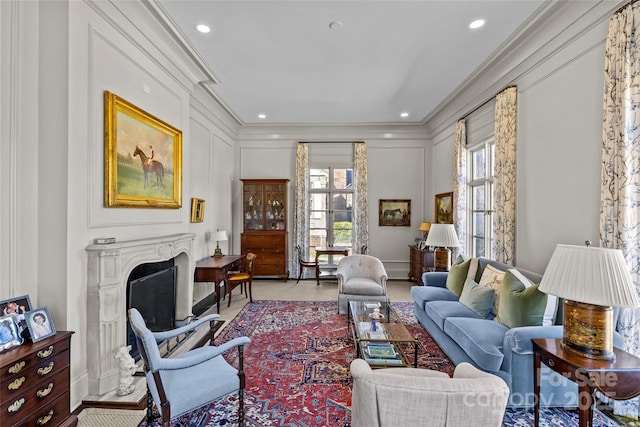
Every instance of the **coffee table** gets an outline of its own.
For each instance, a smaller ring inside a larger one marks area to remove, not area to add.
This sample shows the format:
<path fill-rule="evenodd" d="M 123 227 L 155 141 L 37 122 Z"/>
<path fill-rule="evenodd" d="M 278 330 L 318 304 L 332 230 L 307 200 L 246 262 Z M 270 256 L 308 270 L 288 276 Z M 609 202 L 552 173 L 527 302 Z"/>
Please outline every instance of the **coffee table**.
<path fill-rule="evenodd" d="M 402 322 L 398 314 L 393 308 L 389 301 L 383 302 L 373 302 L 348 300 L 348 314 L 347 314 L 349 329 L 355 344 L 356 356 L 362 358 L 374 368 L 391 367 L 406 367 L 411 366 L 406 356 L 406 350 L 413 343 L 413 367 L 417 367 L 418 342 Z M 372 325 L 372 314 L 376 308 L 383 317 L 375 321 L 376 327 L 374 332 Z"/>

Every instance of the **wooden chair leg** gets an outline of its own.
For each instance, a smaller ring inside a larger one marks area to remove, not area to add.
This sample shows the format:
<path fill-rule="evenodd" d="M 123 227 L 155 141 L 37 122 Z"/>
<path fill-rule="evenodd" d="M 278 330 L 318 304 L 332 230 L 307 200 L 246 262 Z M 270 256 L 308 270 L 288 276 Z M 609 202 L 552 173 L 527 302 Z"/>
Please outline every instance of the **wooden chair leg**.
<path fill-rule="evenodd" d="M 248 287 L 249 295 L 250 302 L 253 302 L 252 295 L 252 280 L 250 279 L 248 283 Z"/>
<path fill-rule="evenodd" d="M 230 307 L 231 302 L 232 298 L 233 286 L 231 286 L 229 287 L 228 296 L 228 307 Z"/>
<path fill-rule="evenodd" d="M 299 271 L 297 279 L 296 284 L 298 284 L 301 278 L 303 270 L 304 267 L 300 264 L 299 265 Z"/>

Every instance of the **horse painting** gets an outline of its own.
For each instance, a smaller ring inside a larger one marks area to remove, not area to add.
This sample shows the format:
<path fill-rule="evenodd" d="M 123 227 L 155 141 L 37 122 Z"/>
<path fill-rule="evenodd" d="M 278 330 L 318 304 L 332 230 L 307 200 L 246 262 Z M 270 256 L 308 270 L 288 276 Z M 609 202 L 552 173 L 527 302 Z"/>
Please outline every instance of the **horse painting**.
<path fill-rule="evenodd" d="M 387 209 L 386 211 L 385 209 L 383 216 L 384 220 L 395 220 L 396 215 L 401 212 L 401 209 Z"/>
<path fill-rule="evenodd" d="M 142 164 L 142 168 L 144 172 L 144 188 L 148 188 L 148 172 L 155 172 L 156 176 L 156 187 L 159 188 L 163 186 L 162 182 L 164 175 L 164 168 L 162 163 L 156 160 L 152 160 L 149 162 L 148 156 L 137 146 L 132 156 L 138 156 L 140 159 Z"/>

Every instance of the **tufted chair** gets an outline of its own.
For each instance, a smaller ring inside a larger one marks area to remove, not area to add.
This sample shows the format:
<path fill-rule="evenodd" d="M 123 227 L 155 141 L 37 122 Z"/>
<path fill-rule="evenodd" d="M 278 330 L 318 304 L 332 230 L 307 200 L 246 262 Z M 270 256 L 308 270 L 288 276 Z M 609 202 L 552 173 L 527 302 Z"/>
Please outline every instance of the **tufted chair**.
<path fill-rule="evenodd" d="M 445 373 L 426 369 L 404 368 L 393 368 L 374 370 L 362 359 L 356 359 L 351 362 L 351 374 L 354 380 L 353 384 L 351 414 L 351 427 L 416 426 L 435 427 L 502 426 L 504 414 L 509 393 L 509 388 L 501 378 L 479 370 L 469 363 L 463 362 L 457 365 L 452 379 Z"/>
<path fill-rule="evenodd" d="M 145 365 L 145 374 L 149 393 L 162 417 L 162 427 L 169 427 L 172 419 L 201 407 L 224 395 L 237 391 L 239 395 L 239 426 L 244 426 L 244 417 L 243 394 L 245 382 L 245 376 L 243 368 L 243 351 L 250 341 L 249 337 L 238 337 L 218 346 L 208 345 L 188 351 L 183 354 L 170 358 L 161 358 L 158 343 L 190 331 L 220 316 L 208 315 L 182 327 L 164 332 L 153 332 L 148 329 L 143 318 L 137 309 L 133 308 L 129 310 L 129 320 Z M 238 348 L 238 369 L 228 364 L 221 354 L 236 347 Z M 148 401 L 148 425 L 152 425 L 151 399 Z"/>
<path fill-rule="evenodd" d="M 344 257 L 339 261 L 336 272 L 338 283 L 338 311 L 341 315 L 347 313 L 347 308 L 348 300 L 371 301 L 386 301 L 386 284 L 388 277 L 382 262 L 377 258 L 369 255 L 359 254 Z"/>

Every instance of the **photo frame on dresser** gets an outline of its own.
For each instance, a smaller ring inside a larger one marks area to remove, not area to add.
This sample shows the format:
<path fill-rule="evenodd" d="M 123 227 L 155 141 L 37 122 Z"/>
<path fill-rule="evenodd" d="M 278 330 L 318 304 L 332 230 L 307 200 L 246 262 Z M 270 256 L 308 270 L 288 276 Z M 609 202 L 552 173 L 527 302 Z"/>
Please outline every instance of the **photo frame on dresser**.
<path fill-rule="evenodd" d="M 11 316 L 14 320 L 18 328 L 18 332 L 22 338 L 28 338 L 28 331 L 26 322 L 25 313 L 31 310 L 32 306 L 29 295 L 23 295 L 11 298 L 0 301 L 0 316 Z"/>
<path fill-rule="evenodd" d="M 27 323 L 32 340 L 34 343 L 55 335 L 56 333 L 55 327 L 47 306 L 30 311 L 26 315 Z"/>
<path fill-rule="evenodd" d="M 9 315 L 0 317 L 0 352 L 4 351 L 10 348 L 21 345 L 23 342 L 17 324 L 12 316 Z"/>

